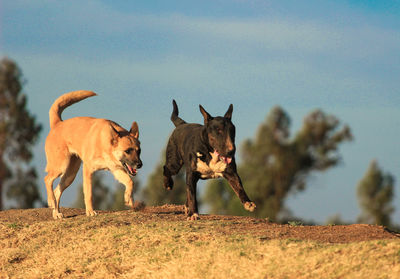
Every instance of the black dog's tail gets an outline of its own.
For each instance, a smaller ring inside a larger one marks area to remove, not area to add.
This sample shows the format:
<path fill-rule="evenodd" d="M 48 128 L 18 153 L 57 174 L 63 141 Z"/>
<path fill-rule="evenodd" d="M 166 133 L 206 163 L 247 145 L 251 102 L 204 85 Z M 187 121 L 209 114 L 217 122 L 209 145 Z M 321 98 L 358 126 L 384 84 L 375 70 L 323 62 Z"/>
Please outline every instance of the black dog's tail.
<path fill-rule="evenodd" d="M 180 125 L 185 124 L 186 122 L 178 116 L 179 112 L 177 105 L 174 99 L 173 102 L 173 111 L 171 115 L 171 120 L 176 127 Z"/>

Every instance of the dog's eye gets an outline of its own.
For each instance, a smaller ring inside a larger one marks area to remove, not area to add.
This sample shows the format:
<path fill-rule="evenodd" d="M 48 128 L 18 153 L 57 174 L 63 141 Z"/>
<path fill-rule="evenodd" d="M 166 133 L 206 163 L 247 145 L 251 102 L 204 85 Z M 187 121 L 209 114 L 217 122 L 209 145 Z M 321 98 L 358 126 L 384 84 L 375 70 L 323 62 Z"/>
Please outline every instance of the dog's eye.
<path fill-rule="evenodd" d="M 133 150 L 133 148 L 127 148 L 129 149 L 125 150 L 125 153 L 129 155 Z"/>

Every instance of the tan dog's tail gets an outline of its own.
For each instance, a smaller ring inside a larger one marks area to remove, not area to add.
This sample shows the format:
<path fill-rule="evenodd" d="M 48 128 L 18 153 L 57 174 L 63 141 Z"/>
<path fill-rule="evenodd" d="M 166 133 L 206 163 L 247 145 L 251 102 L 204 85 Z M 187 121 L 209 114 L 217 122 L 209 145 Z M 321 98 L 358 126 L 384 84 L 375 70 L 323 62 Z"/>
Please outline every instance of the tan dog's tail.
<path fill-rule="evenodd" d="M 81 90 L 79 91 L 75 91 L 64 94 L 57 99 L 56 100 L 52 105 L 49 111 L 50 128 L 53 128 L 58 122 L 62 121 L 61 116 L 62 113 L 65 108 L 69 106 L 82 100 L 92 96 L 96 96 L 97 94 L 91 91 Z"/>

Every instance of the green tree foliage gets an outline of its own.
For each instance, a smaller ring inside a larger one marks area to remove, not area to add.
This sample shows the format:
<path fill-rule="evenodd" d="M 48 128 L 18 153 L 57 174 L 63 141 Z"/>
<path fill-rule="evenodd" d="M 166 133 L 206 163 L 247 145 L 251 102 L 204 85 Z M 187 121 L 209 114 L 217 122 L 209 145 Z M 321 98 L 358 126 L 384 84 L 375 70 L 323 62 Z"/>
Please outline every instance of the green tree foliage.
<path fill-rule="evenodd" d="M 26 209 L 34 207 L 35 202 L 39 202 L 43 206 L 47 205 L 42 201 L 37 185 L 36 184 L 37 176 L 36 172 L 34 168 L 30 168 L 27 170 L 22 170 L 21 168 L 17 167 L 13 174 L 15 174 L 13 179 L 11 179 L 7 188 L 6 196 L 11 199 L 15 199 L 18 208 Z"/>
<path fill-rule="evenodd" d="M 322 110 L 315 110 L 305 117 L 302 128 L 292 139 L 290 135 L 290 119 L 286 112 L 280 107 L 274 107 L 268 115 L 265 122 L 261 124 L 256 135 L 255 139 L 246 140 L 242 147 L 242 162 L 238 167 L 238 172 L 242 179 L 245 189 L 249 196 L 256 204 L 257 208 L 254 214 L 260 217 L 267 217 L 272 221 L 278 221 L 279 217 L 285 212 L 284 202 L 288 194 L 305 189 L 307 178 L 312 171 L 323 171 L 337 164 L 340 160 L 338 149 L 339 144 L 347 140 L 351 140 L 352 136 L 348 126 L 344 126 L 339 130 L 340 122 L 335 116 L 325 114 Z M 212 213 L 220 213 L 240 215 L 252 214 L 244 210 L 239 200 L 224 180 L 218 181 L 213 180 L 208 183 L 203 201 L 207 203 Z"/>
<path fill-rule="evenodd" d="M 149 177 L 146 185 L 143 189 L 142 194 L 145 204 L 151 206 L 155 206 L 167 204 L 184 204 L 186 200 L 186 185 L 184 171 L 184 166 L 181 170 L 174 178 L 174 186 L 172 190 L 166 190 L 163 186 L 163 172 L 164 158 L 156 167 Z M 162 157 L 165 158 L 165 155 Z"/>
<path fill-rule="evenodd" d="M 92 198 L 93 208 L 97 209 L 104 210 L 108 208 L 108 203 L 109 194 L 110 190 L 107 187 L 103 182 L 104 177 L 102 173 L 103 172 L 98 171 L 92 174 Z M 76 201 L 74 202 L 72 206 L 76 208 L 85 208 L 84 196 L 83 191 L 83 184 L 81 184 L 78 190 L 77 195 Z"/>
<path fill-rule="evenodd" d="M 6 188 L 7 197 L 14 200 L 16 204 L 15 207 L 22 208 L 34 207 L 34 203 L 41 200 L 36 183 L 37 174 L 34 168 L 29 165 L 33 155 L 31 150 L 37 139 L 42 128 L 36 121 L 35 117 L 27 110 L 27 96 L 22 93 L 23 81 L 22 74 L 15 62 L 4 57 L 0 62 L 0 210 L 3 209 L 3 193 Z"/>
<path fill-rule="evenodd" d="M 394 179 L 392 175 L 388 173 L 384 174 L 375 160 L 373 160 L 370 164 L 368 169 L 364 176 L 360 181 L 357 188 L 357 193 L 360 207 L 362 211 L 358 221 L 361 222 L 389 226 L 391 225 L 391 215 L 394 210 L 393 206 L 391 205 L 394 195 Z"/>
<path fill-rule="evenodd" d="M 94 209 L 103 210 L 119 210 L 128 209 L 125 205 L 124 198 L 124 194 L 125 186 L 119 183 L 116 183 L 116 191 L 111 191 L 104 183 L 104 177 L 103 172 L 97 170 L 92 176 L 92 201 Z M 77 208 L 85 208 L 84 198 L 83 191 L 83 185 L 81 184 L 78 190 L 76 200 L 71 206 Z M 136 192 L 138 188 L 139 183 L 135 181 L 135 188 L 134 192 Z"/>
<path fill-rule="evenodd" d="M 118 183 L 115 185 L 116 189 L 112 194 L 111 197 L 111 201 L 110 201 L 107 209 L 110 210 L 122 210 L 129 209 L 127 208 L 129 207 L 125 206 L 124 195 L 125 191 L 125 187 L 122 183 Z M 138 185 L 138 183 L 135 183 L 135 189 L 137 189 Z"/>
<path fill-rule="evenodd" d="M 325 224 L 326 225 L 347 225 L 352 224 L 343 220 L 340 214 L 334 214 L 336 215 L 329 216 L 326 221 Z"/>

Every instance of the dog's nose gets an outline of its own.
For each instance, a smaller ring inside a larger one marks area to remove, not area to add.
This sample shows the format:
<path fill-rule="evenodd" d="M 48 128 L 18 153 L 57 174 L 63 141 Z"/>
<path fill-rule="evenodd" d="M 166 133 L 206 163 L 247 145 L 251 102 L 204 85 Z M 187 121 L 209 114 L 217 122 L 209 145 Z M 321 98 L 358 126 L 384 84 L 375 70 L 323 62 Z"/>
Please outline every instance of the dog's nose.
<path fill-rule="evenodd" d="M 138 169 L 142 167 L 143 166 L 142 161 L 140 161 L 137 163 L 137 167 Z"/>

